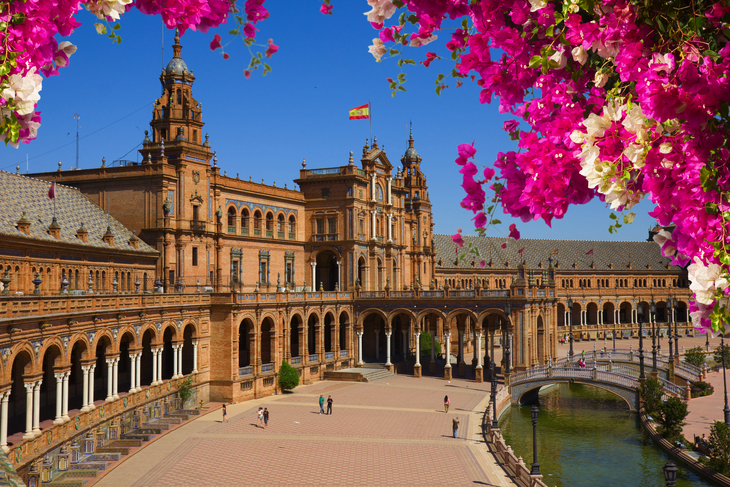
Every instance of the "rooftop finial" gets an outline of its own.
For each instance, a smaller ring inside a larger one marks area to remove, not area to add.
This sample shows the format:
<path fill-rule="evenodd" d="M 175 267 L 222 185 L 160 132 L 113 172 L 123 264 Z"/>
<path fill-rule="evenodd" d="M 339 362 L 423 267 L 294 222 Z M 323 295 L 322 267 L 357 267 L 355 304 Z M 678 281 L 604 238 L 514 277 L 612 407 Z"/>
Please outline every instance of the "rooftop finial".
<path fill-rule="evenodd" d="M 181 49 L 179 29 L 177 28 L 176 27 L 173 49 L 174 54 L 173 55 L 174 58 L 180 58 Z"/>
<path fill-rule="evenodd" d="M 349 162 L 348 160 L 349 165 L 354 165 L 353 153 L 351 150 L 349 153 Z"/>

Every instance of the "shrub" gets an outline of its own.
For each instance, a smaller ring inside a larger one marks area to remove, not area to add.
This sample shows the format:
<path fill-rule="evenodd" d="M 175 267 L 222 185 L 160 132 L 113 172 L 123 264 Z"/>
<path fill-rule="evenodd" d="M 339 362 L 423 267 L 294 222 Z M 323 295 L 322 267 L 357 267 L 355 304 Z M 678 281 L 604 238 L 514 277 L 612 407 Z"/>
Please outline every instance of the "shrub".
<path fill-rule="evenodd" d="M 639 385 L 639 393 L 643 403 L 646 414 L 651 415 L 658 412 L 662 402 L 662 397 L 664 393 L 663 387 L 658 379 L 653 377 L 649 377 Z"/>
<path fill-rule="evenodd" d="M 703 352 L 701 347 L 695 347 L 685 351 L 684 358 L 685 362 L 686 362 L 697 367 L 702 367 L 705 363 L 705 355 Z"/>
<path fill-rule="evenodd" d="M 686 424 L 684 420 L 689 413 L 686 402 L 677 397 L 671 397 L 659 407 L 659 413 L 660 423 L 664 431 L 664 436 L 668 441 L 682 440 L 682 427 Z"/>
<path fill-rule="evenodd" d="M 181 381 L 177 384 L 178 388 L 178 395 L 182 400 L 183 405 L 193 394 L 193 380 L 189 377 Z"/>
<path fill-rule="evenodd" d="M 711 384 L 701 381 L 700 381 L 690 383 L 691 398 L 706 396 L 710 395 L 714 393 L 714 388 Z"/>
<path fill-rule="evenodd" d="M 421 353 L 424 355 L 430 355 L 432 343 L 433 341 L 432 336 L 429 332 L 425 332 L 421 334 Z M 439 355 L 441 352 L 441 346 L 439 342 L 435 340 L 435 355 Z"/>
<path fill-rule="evenodd" d="M 299 385 L 299 374 L 297 370 L 291 366 L 288 362 L 284 360 L 280 368 L 279 373 L 279 385 L 282 390 L 291 390 Z"/>
<path fill-rule="evenodd" d="M 722 366 L 723 360 L 723 346 L 719 344 L 714 353 L 714 361 L 719 365 L 717 366 Z M 724 353 L 725 363 L 726 367 L 730 366 L 730 345 L 724 345 Z"/>
<path fill-rule="evenodd" d="M 709 466 L 714 470 L 724 475 L 728 475 L 730 468 L 730 429 L 723 421 L 716 421 L 711 428 L 711 432 L 708 440 L 709 444 Z"/>

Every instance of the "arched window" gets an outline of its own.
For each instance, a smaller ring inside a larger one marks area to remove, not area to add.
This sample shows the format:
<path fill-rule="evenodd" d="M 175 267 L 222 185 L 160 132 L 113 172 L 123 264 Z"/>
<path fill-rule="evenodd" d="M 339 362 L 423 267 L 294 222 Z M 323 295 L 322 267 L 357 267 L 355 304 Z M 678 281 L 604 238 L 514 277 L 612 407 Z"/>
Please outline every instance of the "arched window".
<path fill-rule="evenodd" d="M 296 230 L 296 221 L 294 215 L 289 216 L 289 236 L 290 240 L 295 238 Z"/>
<path fill-rule="evenodd" d="M 181 90 L 179 89 L 177 89 L 177 94 L 176 92 L 177 98 L 177 103 L 178 105 L 182 103 L 182 99 Z"/>
<path fill-rule="evenodd" d="M 254 235 L 261 235 L 261 212 L 257 209 L 254 213 Z"/>
<path fill-rule="evenodd" d="M 379 201 L 383 201 L 383 190 L 379 183 L 378 185 L 376 182 L 375 191 L 376 200 Z"/>
<path fill-rule="evenodd" d="M 235 233 L 235 224 L 236 212 L 234 208 L 230 207 L 228 210 L 227 220 L 228 224 L 228 233 Z"/>
<path fill-rule="evenodd" d="M 284 238 L 285 230 L 285 224 L 286 226 L 285 218 L 283 214 L 279 214 L 277 220 L 277 226 L 278 238 Z"/>
<path fill-rule="evenodd" d="M 246 236 L 249 232 L 249 212 L 248 208 L 244 207 L 241 212 L 241 228 L 242 234 L 246 234 Z"/>
<path fill-rule="evenodd" d="M 274 220 L 273 215 L 272 213 L 267 213 L 266 216 L 266 235 L 269 236 L 273 236 L 273 224 Z"/>

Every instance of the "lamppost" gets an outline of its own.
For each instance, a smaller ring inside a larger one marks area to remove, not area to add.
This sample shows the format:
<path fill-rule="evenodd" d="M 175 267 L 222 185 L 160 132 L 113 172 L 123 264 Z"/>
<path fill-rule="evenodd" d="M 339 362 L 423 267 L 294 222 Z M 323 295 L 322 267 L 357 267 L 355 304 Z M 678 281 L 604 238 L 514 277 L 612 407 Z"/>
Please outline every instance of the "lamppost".
<path fill-rule="evenodd" d="M 722 410 L 723 413 L 725 413 L 725 426 L 730 426 L 730 407 L 727 406 L 727 378 L 725 375 L 725 335 L 723 334 L 720 340 L 720 350 L 722 350 L 722 385 L 725 390 L 725 406 Z"/>
<path fill-rule="evenodd" d="M 506 336 L 505 345 L 505 370 L 503 373 L 503 375 L 510 372 L 511 346 L 509 335 L 509 330 L 511 311 L 511 307 L 508 301 L 505 306 L 506 321 L 507 327 L 504 333 L 505 338 Z"/>
<path fill-rule="evenodd" d="M 673 363 L 673 348 L 672 344 L 673 342 L 672 333 L 672 307 L 671 309 L 672 302 L 672 298 L 668 298 L 666 301 L 667 318 L 668 328 L 669 353 L 669 361 Z"/>
<path fill-rule="evenodd" d="M 675 356 L 679 357 L 679 353 L 678 340 L 679 339 L 677 319 L 676 318 L 676 314 L 678 310 L 678 301 L 676 297 L 672 299 L 672 309 L 675 316 L 674 320 L 675 332 Z"/>
<path fill-rule="evenodd" d="M 492 429 L 498 429 L 497 408 L 496 399 L 497 379 L 495 371 L 495 364 L 493 359 L 490 366 L 492 380 L 491 383 L 491 399 L 493 411 Z"/>
<path fill-rule="evenodd" d="M 639 380 L 645 379 L 644 361 L 643 348 L 643 329 L 644 311 L 644 307 L 642 303 L 637 304 L 637 319 L 639 323 L 640 330 L 639 331 L 639 355 L 640 373 Z"/>
<path fill-rule="evenodd" d="M 709 332 L 707 332 L 706 335 L 706 351 L 709 352 Z"/>
<path fill-rule="evenodd" d="M 668 461 L 663 468 L 663 471 L 666 484 L 666 487 L 676 487 L 676 481 L 678 469 L 672 461 L 668 459 Z"/>
<path fill-rule="evenodd" d="M 652 327 L 652 373 L 657 373 L 656 343 L 655 321 L 656 309 L 656 305 L 652 297 L 650 304 L 650 319 Z"/>
<path fill-rule="evenodd" d="M 537 424 L 539 409 L 537 405 L 533 405 L 531 409 L 531 416 L 533 427 L 533 460 L 532 467 L 530 475 L 540 475 L 539 467 L 540 467 L 537 461 Z"/>
<path fill-rule="evenodd" d="M 569 327 L 569 360 L 572 364 L 574 355 L 573 348 L 573 332 L 572 328 L 573 304 L 574 304 L 570 296 L 567 301 L 567 306 L 570 311 L 568 315 Z"/>

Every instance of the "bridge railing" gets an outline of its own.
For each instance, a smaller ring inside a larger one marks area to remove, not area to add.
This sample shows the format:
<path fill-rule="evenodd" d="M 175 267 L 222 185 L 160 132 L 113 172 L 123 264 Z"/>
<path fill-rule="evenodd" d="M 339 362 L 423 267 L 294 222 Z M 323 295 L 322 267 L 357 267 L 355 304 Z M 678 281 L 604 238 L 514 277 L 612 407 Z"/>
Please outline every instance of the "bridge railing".
<path fill-rule="evenodd" d="M 605 362 L 609 360 L 616 361 L 629 362 L 638 364 L 640 362 L 638 351 L 624 349 L 615 351 L 611 350 L 607 352 L 596 351 L 596 358 L 597 362 Z M 701 369 L 691 364 L 680 361 L 679 364 L 674 366 L 675 374 L 684 379 L 694 382 L 701 380 Z M 665 356 L 657 355 L 657 366 L 665 370 L 669 370 L 669 359 Z M 644 353 L 644 363 L 647 368 L 651 367 L 652 356 L 650 350 L 647 354 L 646 350 Z M 552 362 L 557 365 L 567 363 L 567 357 L 560 357 Z M 593 352 L 589 352 L 585 354 L 585 360 L 591 365 L 593 358 Z M 575 354 L 574 361 L 581 357 L 581 355 Z"/>

